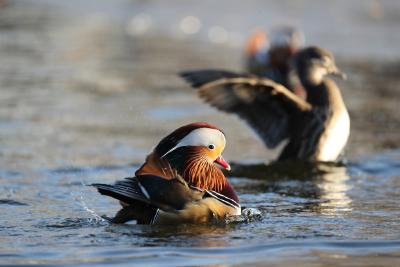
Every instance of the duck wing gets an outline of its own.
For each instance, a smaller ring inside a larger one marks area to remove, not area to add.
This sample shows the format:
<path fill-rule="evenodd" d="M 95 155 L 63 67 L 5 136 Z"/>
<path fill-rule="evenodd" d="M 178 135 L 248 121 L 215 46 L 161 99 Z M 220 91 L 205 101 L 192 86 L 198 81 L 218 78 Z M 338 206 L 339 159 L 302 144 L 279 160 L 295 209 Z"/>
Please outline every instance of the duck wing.
<path fill-rule="evenodd" d="M 290 126 L 292 121 L 296 120 L 298 114 L 311 111 L 312 107 L 310 103 L 302 99 L 285 87 L 269 79 L 243 74 L 237 74 L 233 72 L 215 70 L 184 71 L 180 75 L 194 87 L 198 89 L 198 93 L 206 102 L 220 110 L 230 113 L 236 114 L 251 126 L 269 148 L 274 148 L 283 140 L 290 137 Z"/>
<path fill-rule="evenodd" d="M 189 202 L 201 199 L 205 193 L 201 191 L 188 186 L 182 179 L 174 179 L 168 180 L 162 177 L 151 175 L 142 175 L 144 176 L 133 177 L 129 177 L 117 182 L 112 185 L 95 183 L 91 185 L 96 187 L 100 194 L 106 195 L 119 200 L 128 205 L 140 202 L 151 205 L 164 210 L 180 210 Z"/>
<path fill-rule="evenodd" d="M 115 223 L 123 223 L 132 220 L 136 220 L 141 224 L 160 224 L 193 223 L 206 222 L 214 218 L 224 218 L 225 214 L 240 215 L 241 208 L 236 197 L 227 196 L 217 192 L 199 189 L 188 185 L 180 178 L 170 180 L 160 177 L 148 175 L 137 177 L 129 177 L 117 182 L 113 185 L 103 184 L 92 184 L 100 193 L 114 198 L 120 200 L 123 207 L 111 221 Z"/>

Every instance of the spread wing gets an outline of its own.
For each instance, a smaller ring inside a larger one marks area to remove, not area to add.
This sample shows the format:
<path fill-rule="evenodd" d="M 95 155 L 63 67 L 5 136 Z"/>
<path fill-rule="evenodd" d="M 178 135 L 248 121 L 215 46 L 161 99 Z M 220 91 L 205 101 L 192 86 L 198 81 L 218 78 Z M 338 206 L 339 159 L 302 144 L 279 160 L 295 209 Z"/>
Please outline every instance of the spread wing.
<path fill-rule="evenodd" d="M 310 111 L 312 106 L 283 86 L 268 79 L 263 78 L 259 78 L 255 76 L 238 74 L 231 72 L 215 70 L 201 70 L 199 71 L 189 71 L 181 73 L 181 76 L 189 82 L 193 87 L 198 88 L 198 93 L 206 102 L 220 110 L 230 113 L 235 113 L 249 124 L 263 140 L 267 147 L 272 148 L 276 147 L 281 141 L 289 137 L 291 121 L 300 113 Z"/>

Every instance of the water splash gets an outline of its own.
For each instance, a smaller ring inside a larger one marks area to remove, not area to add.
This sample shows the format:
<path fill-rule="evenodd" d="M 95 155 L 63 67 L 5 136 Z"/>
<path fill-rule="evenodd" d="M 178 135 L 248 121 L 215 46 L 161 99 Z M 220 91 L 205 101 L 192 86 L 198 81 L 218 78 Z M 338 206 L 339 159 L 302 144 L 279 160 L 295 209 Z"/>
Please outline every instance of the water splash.
<path fill-rule="evenodd" d="M 247 223 L 255 221 L 258 221 L 262 219 L 262 214 L 260 210 L 255 208 L 244 208 L 242 211 L 241 215 L 236 215 L 232 216 L 228 215 L 225 219 L 225 224 Z"/>
<path fill-rule="evenodd" d="M 108 221 L 94 211 L 95 210 L 91 209 L 85 200 L 84 196 L 84 192 L 80 190 L 76 193 L 73 192 L 71 193 L 76 202 L 77 203 L 82 207 L 84 211 L 88 212 L 91 216 L 91 218 L 89 218 L 89 221 L 96 224 L 101 223 L 107 222 Z M 88 186 L 82 179 L 81 177 L 80 180 L 80 184 L 81 182 L 82 189 Z"/>
<path fill-rule="evenodd" d="M 98 215 L 95 211 L 90 208 L 89 207 L 85 201 L 85 200 L 82 193 L 78 196 L 78 200 L 82 208 L 92 216 L 92 222 L 94 223 L 107 222 L 107 220 L 102 217 L 103 216 Z"/>

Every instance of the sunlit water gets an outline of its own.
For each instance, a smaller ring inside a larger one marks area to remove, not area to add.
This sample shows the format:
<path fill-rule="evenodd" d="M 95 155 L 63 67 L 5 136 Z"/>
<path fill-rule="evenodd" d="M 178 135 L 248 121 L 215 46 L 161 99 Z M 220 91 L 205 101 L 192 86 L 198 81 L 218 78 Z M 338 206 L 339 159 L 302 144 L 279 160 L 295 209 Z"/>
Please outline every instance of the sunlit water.
<path fill-rule="evenodd" d="M 2 263 L 47 264 L 69 264 L 84 265 L 90 263 L 111 263 L 120 264 L 133 263 L 138 265 L 157 264 L 169 266 L 229 263 L 233 264 L 290 261 L 310 262 L 320 260 L 329 262 L 336 258 L 341 261 L 355 257 L 379 257 L 384 260 L 399 256 L 400 243 L 399 239 L 400 227 L 398 220 L 400 213 L 399 207 L 400 195 L 399 190 L 400 150 L 367 159 L 360 163 L 352 163 L 345 169 L 319 177 L 303 177 L 268 181 L 237 178 L 229 179 L 238 190 L 243 206 L 255 208 L 261 211 L 261 218 L 246 222 L 198 226 L 188 225 L 170 227 L 127 225 L 111 225 L 98 215 L 111 215 L 119 208 L 116 201 L 101 197 L 91 188 L 84 185 L 96 181 L 113 182 L 116 177 L 122 177 L 133 170 L 133 166 L 33 170 L 28 173 L 1 173 L 1 206 L 2 212 L 0 256 Z"/>
<path fill-rule="evenodd" d="M 276 156 L 276 151 L 266 151 L 251 131 L 237 118 L 217 112 L 202 103 L 188 87 L 174 73 L 187 68 L 214 67 L 240 69 L 240 45 L 209 40 L 207 34 L 188 37 L 179 32 L 179 23 L 158 8 L 141 2 L 119 1 L 114 4 L 83 5 L 77 8 L 75 2 L 61 6 L 17 0 L 0 10 L 0 162 L 0 265 L 109 265 L 162 266 L 270 264 L 277 266 L 355 266 L 400 265 L 400 133 L 398 63 L 367 59 L 353 60 L 338 50 L 339 63 L 351 77 L 347 83 L 339 82 L 352 116 L 352 135 L 346 153 L 346 164 L 328 169 L 323 175 L 307 172 L 288 176 L 254 172 L 246 177 L 230 177 L 244 207 L 257 209 L 262 215 L 246 221 L 232 219 L 230 223 L 203 225 L 160 226 L 112 225 L 102 219 L 102 215 L 112 216 L 118 209 L 117 201 L 100 196 L 94 189 L 85 185 L 94 182 L 109 182 L 131 175 L 157 141 L 171 130 L 185 123 L 204 120 L 217 124 L 227 133 L 228 142 L 225 157 L 241 163 L 251 163 L 270 160 Z M 206 10 L 198 7 L 193 11 L 185 5 L 177 9 L 178 16 L 197 15 L 203 21 L 207 16 Z M 383 16 L 381 26 L 395 22 L 391 12 L 379 13 L 365 16 Z M 318 40 L 318 29 L 308 27 L 307 31 Z M 285 5 L 271 4 L 277 15 Z M 171 24 L 156 22 L 154 14 Z M 251 24 L 238 30 L 244 35 Z M 218 21 L 212 12 L 209 21 Z M 213 26 L 203 22 L 202 29 Z"/>

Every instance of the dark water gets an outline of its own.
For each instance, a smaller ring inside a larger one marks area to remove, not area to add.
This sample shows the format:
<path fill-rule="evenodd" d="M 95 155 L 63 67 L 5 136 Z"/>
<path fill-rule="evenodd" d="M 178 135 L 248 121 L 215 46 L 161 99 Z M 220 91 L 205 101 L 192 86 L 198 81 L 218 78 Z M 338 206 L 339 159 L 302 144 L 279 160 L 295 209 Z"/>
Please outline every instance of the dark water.
<path fill-rule="evenodd" d="M 0 192 L 0 265 L 75 265 L 196 266 L 203 265 L 340 266 L 400 266 L 400 115 L 398 109 L 400 64 L 398 60 L 398 36 L 392 33 L 399 19 L 393 14 L 400 8 L 396 1 L 355 1 L 341 14 L 343 23 L 350 20 L 354 22 L 343 31 L 335 24 L 330 37 L 321 33 L 325 23 L 314 24 L 320 16 L 335 20 L 326 14 L 342 10 L 347 1 L 338 1 L 327 11 L 315 1 L 305 1 L 294 7 L 289 1 L 269 2 L 266 14 L 273 14 L 273 18 L 265 18 L 258 10 L 265 7 L 264 1 L 252 1 L 250 5 L 241 6 L 242 15 L 234 12 L 220 18 L 218 11 L 228 4 L 223 0 L 212 10 L 194 2 L 190 5 L 175 1 L 168 5 L 161 1 L 69 2 L 63 4 L 43 1 L 9 1 L 0 10 Z M 250 163 L 272 160 L 277 151 L 266 151 L 251 131 L 237 118 L 217 112 L 203 104 L 174 73 L 187 68 L 214 67 L 240 69 L 240 36 L 244 37 L 250 28 L 261 23 L 282 22 L 286 9 L 292 15 L 291 20 L 303 26 L 309 39 L 335 51 L 340 65 L 348 73 L 349 81 L 339 83 L 350 111 L 352 120 L 352 135 L 345 155 L 346 165 L 326 168 L 324 174 L 266 175 L 266 171 L 246 175 L 257 179 L 230 177 L 231 181 L 239 193 L 243 206 L 257 208 L 262 216 L 249 221 L 210 225 L 159 227 L 108 224 L 99 215 L 112 215 L 119 208 L 115 201 L 100 196 L 86 184 L 94 182 L 111 182 L 131 174 L 158 140 L 173 129 L 187 122 L 205 120 L 218 125 L 226 131 L 228 142 L 225 158 L 244 163 Z M 203 25 L 198 35 L 187 36 L 179 31 L 179 22 L 188 14 L 200 17 Z M 217 24 L 236 32 L 227 39 L 209 38 L 206 30 Z M 360 45 L 365 39 L 373 40 L 361 48 L 345 46 L 344 34 L 358 36 L 351 42 Z M 242 23 L 234 19 L 253 12 L 257 15 Z M 339 42 L 328 41 L 338 35 Z M 382 52 L 382 43 L 388 48 Z"/>

